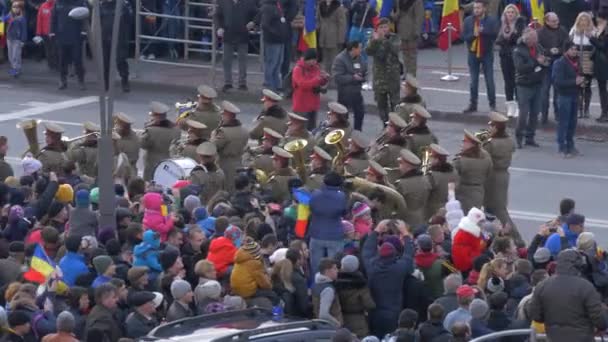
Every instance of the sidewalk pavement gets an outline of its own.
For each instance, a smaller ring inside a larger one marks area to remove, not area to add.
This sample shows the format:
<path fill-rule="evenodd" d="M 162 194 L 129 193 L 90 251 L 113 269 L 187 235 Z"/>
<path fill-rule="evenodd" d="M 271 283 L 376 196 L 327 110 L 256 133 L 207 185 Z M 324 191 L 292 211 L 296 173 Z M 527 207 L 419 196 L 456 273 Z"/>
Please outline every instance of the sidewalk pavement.
<path fill-rule="evenodd" d="M 483 77 L 480 77 L 479 112 L 471 114 L 463 114 L 462 110 L 467 106 L 469 98 L 469 77 L 466 65 L 466 53 L 463 46 L 455 46 L 452 73 L 460 78 L 456 82 L 444 82 L 439 79 L 447 73 L 447 54 L 437 49 L 419 51 L 417 79 L 421 87 L 421 93 L 435 120 L 483 124 L 487 123 L 487 116 L 489 109 L 485 92 L 485 82 Z M 216 64 L 215 73 L 210 67 L 210 63 L 206 63 L 207 68 L 186 67 L 169 64 L 162 64 L 146 61 L 136 61 L 131 59 L 129 62 L 131 73 L 132 92 L 148 88 L 160 88 L 169 86 L 175 91 L 184 92 L 184 99 L 194 98 L 197 85 L 205 83 L 214 86 L 219 90 L 223 85 L 223 73 L 220 59 Z M 254 102 L 260 99 L 263 77 L 258 57 L 250 57 L 248 65 L 248 92 L 234 90 L 226 94 L 221 94 L 222 98 L 237 102 Z M 608 133 L 608 124 L 597 123 L 594 119 L 599 116 L 599 101 L 596 88 L 592 100 L 591 113 L 592 119 L 579 119 L 577 136 L 604 142 Z M 23 73 L 19 81 L 42 83 L 58 83 L 58 76 L 46 69 L 46 62 L 24 61 Z M 504 101 L 504 87 L 497 56 L 495 60 L 494 75 L 497 95 L 498 109 L 506 112 Z M 367 114 L 377 114 L 373 91 L 363 91 Z M 86 79 L 90 89 L 97 80 L 92 61 L 86 60 L 87 75 Z M 327 103 L 337 98 L 336 91 L 330 89 L 322 98 L 322 110 Z M 552 109 L 549 110 L 550 123 L 540 129 L 555 130 Z M 8 77 L 4 71 L 0 75 L 0 81 Z M 233 66 L 236 80 L 237 62 Z"/>

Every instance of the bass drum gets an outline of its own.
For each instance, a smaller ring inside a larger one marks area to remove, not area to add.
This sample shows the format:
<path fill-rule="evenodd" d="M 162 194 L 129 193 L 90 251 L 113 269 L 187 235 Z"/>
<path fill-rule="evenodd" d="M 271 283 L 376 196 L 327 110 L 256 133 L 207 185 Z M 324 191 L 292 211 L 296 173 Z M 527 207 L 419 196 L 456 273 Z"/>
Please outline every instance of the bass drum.
<path fill-rule="evenodd" d="M 190 158 L 179 158 L 175 159 L 167 159 L 158 164 L 154 171 L 153 178 L 155 183 L 166 188 L 172 188 L 176 181 L 180 180 L 184 180 L 188 178 L 191 172 L 197 165 L 196 161 Z"/>

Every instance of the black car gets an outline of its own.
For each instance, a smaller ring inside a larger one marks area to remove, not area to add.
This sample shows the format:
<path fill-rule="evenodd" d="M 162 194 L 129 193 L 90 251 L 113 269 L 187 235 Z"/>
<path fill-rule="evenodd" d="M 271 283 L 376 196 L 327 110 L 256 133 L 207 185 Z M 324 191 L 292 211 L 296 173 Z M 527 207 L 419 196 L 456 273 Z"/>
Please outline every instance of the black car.
<path fill-rule="evenodd" d="M 140 341 L 211 341 L 215 342 L 230 341 L 283 342 L 320 342 L 331 341 L 336 329 L 334 325 L 326 321 L 320 320 L 305 320 L 286 317 L 273 317 L 271 310 L 257 308 L 197 316 L 176 321 L 160 326 L 151 331 L 147 336 L 140 339 Z"/>

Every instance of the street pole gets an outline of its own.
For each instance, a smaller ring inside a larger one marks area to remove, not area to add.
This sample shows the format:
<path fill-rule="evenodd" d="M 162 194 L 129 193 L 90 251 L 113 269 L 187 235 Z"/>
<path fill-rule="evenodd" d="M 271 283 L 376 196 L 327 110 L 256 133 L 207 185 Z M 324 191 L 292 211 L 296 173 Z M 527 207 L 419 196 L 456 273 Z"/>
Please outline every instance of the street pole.
<path fill-rule="evenodd" d="M 447 34 L 448 36 L 448 59 L 447 64 L 448 62 L 448 74 L 442 77 L 441 78 L 442 81 L 456 81 L 460 78 L 456 77 L 458 76 L 452 75 L 452 32 L 457 30 L 456 29 L 452 24 L 453 23 L 448 23 L 444 30 L 440 33 L 443 34 Z"/>
<path fill-rule="evenodd" d="M 101 134 L 98 140 L 98 172 L 97 183 L 99 190 L 99 210 L 100 214 L 99 227 L 103 229 L 111 228 L 116 230 L 115 209 L 115 198 L 113 176 L 113 157 L 114 153 L 113 148 L 112 131 L 113 125 L 112 116 L 114 104 L 114 76 L 116 72 L 116 58 L 119 32 L 124 0 L 115 0 L 115 15 L 113 25 L 109 63 L 109 75 L 108 88 L 105 87 L 104 68 L 104 62 L 103 53 L 100 11 L 100 0 L 94 0 L 93 4 L 92 33 L 89 41 L 93 51 L 97 68 L 99 87 L 100 120 Z"/>

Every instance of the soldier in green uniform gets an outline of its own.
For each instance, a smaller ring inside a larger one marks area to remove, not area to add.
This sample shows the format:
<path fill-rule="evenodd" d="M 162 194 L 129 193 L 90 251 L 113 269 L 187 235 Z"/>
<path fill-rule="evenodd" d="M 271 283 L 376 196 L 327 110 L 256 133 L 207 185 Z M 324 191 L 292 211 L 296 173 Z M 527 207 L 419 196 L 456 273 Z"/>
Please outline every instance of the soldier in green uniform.
<path fill-rule="evenodd" d="M 272 147 L 273 155 L 273 162 L 274 170 L 270 177 L 267 185 L 270 191 L 271 199 L 276 203 L 282 204 L 291 197 L 289 190 L 289 181 L 299 177 L 296 173 L 289 165 L 289 160 L 293 158 L 292 154 L 277 146 Z"/>
<path fill-rule="evenodd" d="M 490 120 L 489 124 L 490 128 L 490 139 L 483 144 L 483 149 L 488 152 L 492 160 L 493 167 L 493 171 L 485 182 L 485 191 L 484 206 L 487 212 L 494 214 L 504 224 L 510 224 L 512 232 L 516 234 L 515 240 L 520 243 L 523 242 L 511 219 L 507 209 L 508 205 L 508 191 L 510 175 L 508 170 L 511 164 L 515 146 L 514 140 L 508 135 L 507 130 L 508 117 L 496 112 L 491 112 L 489 116 Z"/>
<path fill-rule="evenodd" d="M 415 77 L 408 73 L 401 85 L 403 93 L 403 96 L 400 100 L 399 104 L 395 107 L 395 111 L 407 122 L 409 122 L 411 113 L 415 112 L 414 105 L 419 105 L 426 109 L 426 105 L 422 97 L 418 93 L 418 83 Z"/>
<path fill-rule="evenodd" d="M 459 176 L 459 181 L 456 188 L 456 199 L 460 201 L 462 209 L 466 214 L 473 207 L 480 208 L 484 205 L 485 186 L 488 179 L 493 171 L 493 163 L 491 158 L 486 151 L 482 149 L 480 140 L 471 132 L 465 131 L 461 152 L 457 158 L 455 158 L 453 164 Z"/>
<path fill-rule="evenodd" d="M 263 136 L 263 129 L 267 127 L 272 129 L 282 135 L 287 131 L 287 112 L 278 104 L 282 100 L 281 96 L 268 89 L 263 89 L 263 96 L 261 100 L 263 104 L 263 109 L 254 122 L 253 122 L 251 130 L 249 132 L 249 138 L 260 141 Z"/>
<path fill-rule="evenodd" d="M 367 153 L 367 150 L 369 146 L 369 141 L 362 132 L 356 130 L 352 132 L 347 153 L 345 157 L 345 170 L 347 174 L 359 177 L 365 177 L 365 172 L 369 165 L 369 157 Z"/>
<path fill-rule="evenodd" d="M 378 184 L 390 187 L 391 188 L 395 188 L 388 180 L 388 172 L 383 166 L 376 162 L 372 160 L 369 161 L 369 166 L 366 171 L 366 175 L 365 178 L 369 181 L 375 184 Z"/>
<path fill-rule="evenodd" d="M 139 136 L 137 134 L 132 128 L 134 121 L 131 117 L 124 113 L 119 112 L 114 115 L 114 130 L 120 137 L 116 144 L 118 150 L 126 154 L 132 167 L 137 175 L 137 162 L 139 158 L 141 145 Z"/>
<path fill-rule="evenodd" d="M 141 140 L 141 148 L 145 151 L 144 160 L 144 180 L 148 181 L 152 180 L 155 168 L 162 161 L 169 158 L 169 147 L 172 141 L 179 138 L 181 135 L 180 129 L 171 121 L 167 119 L 168 106 L 158 102 L 154 101 L 150 103 L 150 113 L 151 121 L 146 124 L 146 127 L 140 138 Z"/>
<path fill-rule="evenodd" d="M 401 65 L 399 59 L 399 55 L 401 42 L 398 36 L 390 31 L 390 19 L 386 18 L 381 18 L 377 28 L 370 40 L 366 48 L 366 53 L 373 58 L 373 87 L 374 95 L 380 117 L 384 124 L 388 119 L 388 114 L 398 104 L 399 96 L 399 89 Z"/>
<path fill-rule="evenodd" d="M 214 129 L 218 127 L 220 123 L 221 112 L 221 108 L 212 101 L 217 97 L 217 92 L 212 88 L 206 85 L 201 85 L 197 88 L 198 94 L 198 99 L 196 109 L 187 116 L 187 119 L 191 119 L 202 123 L 207 127 L 203 132 L 202 136 L 206 141 L 210 139 L 211 133 Z"/>
<path fill-rule="evenodd" d="M 198 158 L 199 164 L 190 172 L 190 179 L 192 184 L 201 186 L 200 197 L 201 203 L 206 203 L 219 191 L 225 189 L 225 175 L 222 169 L 218 167 L 216 162 L 217 156 L 217 147 L 211 142 L 204 142 L 197 147 L 196 152 L 200 158 Z"/>
<path fill-rule="evenodd" d="M 64 164 L 67 159 L 66 153 L 67 151 L 67 145 L 62 140 L 62 135 L 64 132 L 64 128 L 54 123 L 46 122 L 44 123 L 45 131 L 45 140 L 46 146 L 42 148 L 36 157 L 42 164 L 42 172 L 46 173 L 53 172 L 59 175 L 63 175 L 63 168 Z"/>
<path fill-rule="evenodd" d="M 96 179 L 97 173 L 98 139 L 100 128 L 97 124 L 88 121 L 83 123 L 84 133 L 84 137 L 79 141 L 75 141 L 69 144 L 67 154 L 68 160 L 73 161 L 76 165 L 80 174 Z"/>
<path fill-rule="evenodd" d="M 272 149 L 274 146 L 278 146 L 283 137 L 282 135 L 270 128 L 264 128 L 264 134 L 261 145 L 254 147 L 247 147 L 242 159 L 242 165 L 250 168 L 262 170 L 268 175 L 274 170 L 272 156 L 273 154 Z"/>
<path fill-rule="evenodd" d="M 311 153 L 312 149 L 315 145 L 314 136 L 308 131 L 307 126 L 308 120 L 307 118 L 297 114 L 289 112 L 288 115 L 287 130 L 285 134 L 285 144 L 296 139 L 304 139 L 308 141 L 305 151 L 306 151 L 305 155 L 307 156 Z"/>
<path fill-rule="evenodd" d="M 226 177 L 226 181 L 225 186 L 226 190 L 230 192 L 234 190 L 234 180 L 237 174 L 236 171 L 241 165 L 241 161 L 242 155 L 248 142 L 248 133 L 241 123 L 235 116 L 241 112 L 239 108 L 233 104 L 227 101 L 223 101 L 221 105 L 223 110 L 221 123 L 219 127 L 212 132 L 210 141 L 214 143 L 217 148 L 219 157 L 219 167 L 223 170 Z"/>
<path fill-rule="evenodd" d="M 397 191 L 404 197 L 407 207 L 407 215 L 404 220 L 411 226 L 416 226 L 425 223 L 425 212 L 431 187 L 424 175 L 420 169 L 421 161 L 417 156 L 407 149 L 400 150 L 399 165 L 399 169 L 401 174 L 399 178 L 395 183 Z"/>
<path fill-rule="evenodd" d="M 398 176 L 398 159 L 400 152 L 400 150 L 406 147 L 406 140 L 401 133 L 407 124 L 400 116 L 395 113 L 389 113 L 389 120 L 387 126 L 384 131 L 376 140 L 369 153 L 370 159 L 390 170 L 388 177 L 389 181 L 394 181 Z"/>
<path fill-rule="evenodd" d="M 420 158 L 422 158 L 425 147 L 426 148 L 433 143 L 438 143 L 436 136 L 431 132 L 427 125 L 427 121 L 431 118 L 431 114 L 423 107 L 419 105 L 414 105 L 413 107 L 414 111 L 410 115 L 410 121 L 407 128 L 403 132 L 404 135 L 407 141 L 407 148 Z"/>
<path fill-rule="evenodd" d="M 431 187 L 426 209 L 426 213 L 425 217 L 427 220 L 437 213 L 439 209 L 444 207 L 448 197 L 448 183 L 457 183 L 458 175 L 452 165 L 446 160 L 450 153 L 442 147 L 436 144 L 432 144 L 429 146 L 430 150 L 430 156 L 427 174 L 426 173 L 427 180 Z"/>
<path fill-rule="evenodd" d="M 317 146 L 313 147 L 313 152 L 310 156 L 310 173 L 308 177 L 305 181 L 305 184 L 308 189 L 312 191 L 313 190 L 320 189 L 323 184 L 324 175 L 331 171 L 331 167 L 332 157 L 325 151 L 321 148 Z"/>
<path fill-rule="evenodd" d="M 129 181 L 137 176 L 135 169 L 131 165 L 128 156 L 118 148 L 118 143 L 122 137 L 116 132 L 112 132 L 112 138 L 114 147 L 113 166 L 113 178 L 115 184 L 120 184 L 126 187 L 129 183 Z"/>
<path fill-rule="evenodd" d="M 327 114 L 327 120 L 322 123 L 315 133 L 315 145 L 323 148 L 324 150 L 332 155 L 335 155 L 336 151 L 334 146 L 328 146 L 324 141 L 326 135 L 336 129 L 340 129 L 344 130 L 344 142 L 347 142 L 350 136 L 352 129 L 348 120 L 348 108 L 337 102 L 330 102 L 328 105 L 329 110 Z"/>
<path fill-rule="evenodd" d="M 186 128 L 186 138 L 181 137 L 171 143 L 170 150 L 170 154 L 171 158 L 181 158 L 186 157 L 197 161 L 198 155 L 196 152 L 197 147 L 205 141 L 203 134 L 207 127 L 201 122 L 190 119 L 185 120 Z"/>

